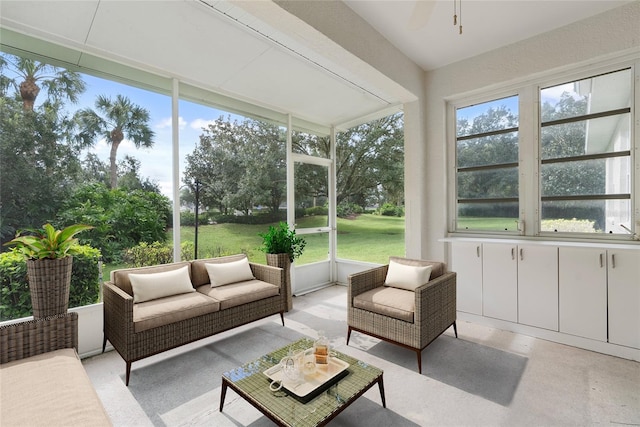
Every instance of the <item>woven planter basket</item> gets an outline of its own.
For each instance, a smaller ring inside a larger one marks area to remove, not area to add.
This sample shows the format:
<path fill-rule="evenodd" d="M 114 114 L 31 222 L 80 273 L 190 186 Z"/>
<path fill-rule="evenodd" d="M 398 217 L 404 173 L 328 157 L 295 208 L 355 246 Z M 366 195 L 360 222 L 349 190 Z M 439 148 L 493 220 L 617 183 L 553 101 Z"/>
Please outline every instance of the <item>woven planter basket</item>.
<path fill-rule="evenodd" d="M 34 318 L 37 319 L 66 313 L 68 308 L 70 286 L 73 258 L 70 256 L 64 258 L 54 259 L 28 260 L 27 265 L 28 280 L 30 291 Z"/>
<path fill-rule="evenodd" d="M 281 268 L 285 271 L 285 275 L 287 294 L 287 303 L 286 312 L 290 311 L 292 308 L 292 296 L 291 285 L 290 272 L 291 262 L 288 254 L 286 253 L 272 254 L 266 253 L 267 265 Z"/>

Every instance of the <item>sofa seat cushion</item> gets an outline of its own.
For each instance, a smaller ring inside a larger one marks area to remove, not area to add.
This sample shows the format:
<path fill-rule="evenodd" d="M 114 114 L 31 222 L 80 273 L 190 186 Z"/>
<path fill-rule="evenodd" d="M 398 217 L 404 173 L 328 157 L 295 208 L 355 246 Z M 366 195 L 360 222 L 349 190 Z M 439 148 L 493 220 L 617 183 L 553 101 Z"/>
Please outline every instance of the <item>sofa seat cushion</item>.
<path fill-rule="evenodd" d="M 135 304 L 133 307 L 133 312 L 134 332 L 138 333 L 143 331 L 177 322 L 194 317 L 218 311 L 220 310 L 220 302 L 206 296 L 198 292 L 176 295 Z"/>
<path fill-rule="evenodd" d="M 208 285 L 199 286 L 197 289 L 198 293 L 204 294 L 219 301 L 221 310 L 241 305 L 266 298 L 279 295 L 279 287 L 269 283 L 255 279 L 216 287 Z"/>
<path fill-rule="evenodd" d="M 111 426 L 110 421 L 95 390 L 74 349 L 69 348 L 49 352 L 0 365 L 0 424 L 10 426 Z"/>
<path fill-rule="evenodd" d="M 353 306 L 358 308 L 401 320 L 413 323 L 414 319 L 415 305 L 415 293 L 407 290 L 385 286 L 381 286 L 353 297 Z"/>

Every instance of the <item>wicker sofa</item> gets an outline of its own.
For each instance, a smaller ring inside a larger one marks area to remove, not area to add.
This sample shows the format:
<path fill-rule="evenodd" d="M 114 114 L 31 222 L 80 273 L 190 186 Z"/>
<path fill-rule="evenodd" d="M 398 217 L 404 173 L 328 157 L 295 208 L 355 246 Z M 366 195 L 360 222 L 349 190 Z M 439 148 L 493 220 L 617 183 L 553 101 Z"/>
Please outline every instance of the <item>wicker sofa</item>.
<path fill-rule="evenodd" d="M 8 426 L 110 426 L 111 422 L 77 354 L 78 332 L 78 314 L 74 312 L 66 314 L 0 326 L 0 424 Z"/>
<path fill-rule="evenodd" d="M 415 351 L 417 355 L 419 373 L 422 369 L 422 350 L 452 325 L 457 338 L 456 317 L 456 273 L 447 271 L 445 263 L 394 257 L 390 257 L 390 262 L 411 267 L 431 267 L 430 276 L 423 282 L 417 283 L 414 290 L 400 289 L 386 283 L 388 279 L 389 264 L 351 275 L 348 279 L 348 328 L 347 345 L 353 330 L 390 342 Z"/>
<path fill-rule="evenodd" d="M 283 269 L 248 262 L 245 255 L 229 256 L 153 266 L 115 270 L 111 272 L 110 281 L 106 282 L 103 289 L 104 313 L 104 333 L 103 352 L 108 340 L 126 362 L 126 385 L 129 383 L 132 362 L 278 313 L 283 325 L 287 301 L 287 290 Z M 193 289 L 189 292 L 157 298 L 136 303 L 132 277 L 139 281 L 141 275 L 176 271 L 187 267 Z M 220 285 L 215 276 L 210 276 L 208 269 L 230 266 L 243 260 L 250 266 L 252 279 Z M 210 277 L 214 278 L 214 287 Z"/>

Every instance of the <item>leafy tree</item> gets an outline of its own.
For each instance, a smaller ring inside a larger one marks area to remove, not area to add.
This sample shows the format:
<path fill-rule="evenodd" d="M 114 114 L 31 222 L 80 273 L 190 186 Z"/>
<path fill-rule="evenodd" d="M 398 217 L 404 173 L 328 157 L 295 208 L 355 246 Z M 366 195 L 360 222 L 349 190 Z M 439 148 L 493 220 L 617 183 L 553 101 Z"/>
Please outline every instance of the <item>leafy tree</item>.
<path fill-rule="evenodd" d="M 2 242 L 9 240 L 20 228 L 39 227 L 44 223 L 55 219 L 56 212 L 73 187 L 81 168 L 78 159 L 78 151 L 71 145 L 65 143 L 69 136 L 70 122 L 63 114 L 59 114 L 61 106 L 57 103 L 46 102 L 26 115 L 22 108 L 22 102 L 15 98 L 2 97 L 0 101 L 0 193 L 1 208 L 0 213 L 0 229 Z"/>
<path fill-rule="evenodd" d="M 123 250 L 137 245 L 142 242 L 150 243 L 166 241 L 166 229 L 171 221 L 171 204 L 168 198 L 158 193 L 140 190 L 108 189 L 104 184 L 90 183 L 77 189 L 68 199 L 59 213 L 60 220 L 65 223 L 81 223 L 95 226 L 81 237 L 82 242 L 100 249 L 105 260 L 109 262 L 120 259 Z"/>
<path fill-rule="evenodd" d="M 403 202 L 404 192 L 404 141 L 403 118 L 402 114 L 395 114 L 357 126 L 337 135 L 336 154 L 337 182 L 337 199 L 338 205 L 344 201 L 356 203 L 364 208 L 373 203 L 381 204 L 387 201 L 399 205 Z"/>
<path fill-rule="evenodd" d="M 95 105 L 96 111 L 88 108 L 77 111 L 75 118 L 79 130 L 77 139 L 84 148 L 94 145 L 98 137 L 103 138 L 111 145 L 110 156 L 110 185 L 112 189 L 117 188 L 117 151 L 120 145 L 125 138 L 129 139 L 135 144 L 136 148 L 153 146 L 154 133 L 149 126 L 150 116 L 148 110 L 133 103 L 125 96 L 117 95 L 115 100 L 101 94 L 96 100 Z"/>
<path fill-rule="evenodd" d="M 216 122 L 203 129 L 199 142 L 193 152 L 186 156 L 186 165 L 183 181 L 191 193 L 195 193 L 197 181 L 199 189 L 199 202 L 206 208 L 218 208 L 223 215 L 238 210 L 248 214 L 254 206 L 265 205 L 275 212 L 286 196 L 285 188 L 286 166 L 282 133 L 279 127 L 261 121 L 247 119 L 241 122 L 219 117 Z"/>
<path fill-rule="evenodd" d="M 494 169 L 485 171 L 462 171 L 458 173 L 458 197 L 473 199 L 518 197 L 519 189 L 517 169 L 518 157 L 518 132 L 509 132 L 457 141 L 457 167 L 498 166 Z M 465 119 L 459 120 L 457 124 L 457 135 L 473 135 L 487 133 L 494 131 L 518 127 L 518 116 L 504 105 L 491 108 L 484 113 L 475 117 L 471 122 Z M 485 215 L 503 215 L 505 213 L 489 212 Z"/>
<path fill-rule="evenodd" d="M 9 79 L 5 76 L 1 86 L 13 86 L 21 98 L 24 111 L 34 111 L 36 99 L 41 90 L 41 86 L 45 88 L 49 101 L 54 103 L 67 99 L 73 103 L 77 102 L 80 94 L 86 89 L 85 84 L 80 74 L 31 59 L 10 55 L 2 54 L 0 58 L 0 71 L 4 71 L 5 68 L 16 75 L 15 79 Z"/>

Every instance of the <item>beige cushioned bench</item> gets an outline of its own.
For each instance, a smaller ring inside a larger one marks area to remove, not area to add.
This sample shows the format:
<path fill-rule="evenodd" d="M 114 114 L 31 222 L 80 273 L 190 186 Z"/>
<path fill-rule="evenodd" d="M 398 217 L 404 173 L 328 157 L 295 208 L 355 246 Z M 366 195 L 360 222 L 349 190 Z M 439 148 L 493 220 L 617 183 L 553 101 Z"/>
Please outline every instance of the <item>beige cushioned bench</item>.
<path fill-rule="evenodd" d="M 64 315 L 0 326 L 0 343 L 2 347 L 0 363 L 0 426 L 10 426 L 110 426 L 111 422 L 102 405 L 76 352 L 77 340 L 77 312 Z"/>

